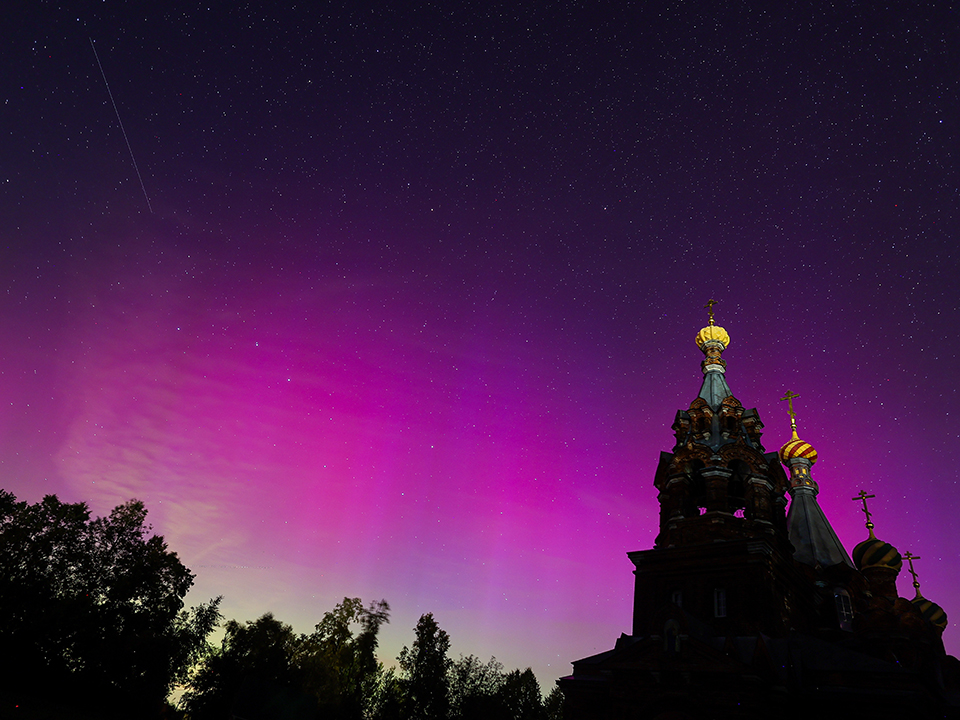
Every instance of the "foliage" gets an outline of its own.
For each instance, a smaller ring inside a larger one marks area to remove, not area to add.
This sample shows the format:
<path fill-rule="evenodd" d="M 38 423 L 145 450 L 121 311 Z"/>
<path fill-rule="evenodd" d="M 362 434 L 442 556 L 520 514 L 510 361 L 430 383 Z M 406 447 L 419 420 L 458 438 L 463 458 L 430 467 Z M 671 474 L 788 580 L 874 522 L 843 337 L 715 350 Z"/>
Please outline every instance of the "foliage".
<path fill-rule="evenodd" d="M 334 610 L 326 613 L 311 635 L 302 638 L 296 662 L 304 676 L 304 688 L 316 697 L 325 718 L 361 718 L 375 684 L 379 665 L 375 654 L 378 643 L 377 636 L 381 625 L 389 621 L 389 606 L 385 600 L 373 602 L 366 609 L 359 598 L 345 598 Z M 355 638 L 351 629 L 352 625 L 359 625 L 359 632 Z"/>
<path fill-rule="evenodd" d="M 211 650 L 195 670 L 180 704 L 190 720 L 209 720 L 242 717 L 248 720 L 469 720 L 561 720 L 561 697 L 556 690 L 544 704 L 537 681 L 531 669 L 507 671 L 494 657 L 485 663 L 471 655 L 452 662 L 448 657 L 450 639 L 431 614 L 422 615 L 416 626 L 414 643 L 400 652 L 397 668 L 386 669 L 376 660 L 378 630 L 388 619 L 389 607 L 384 600 L 364 606 L 359 598 L 346 598 L 332 610 L 325 613 L 312 634 L 296 636 L 292 628 L 268 614 L 250 623 L 227 622 L 221 647 Z"/>
<path fill-rule="evenodd" d="M 367 704 L 368 711 L 366 717 L 376 720 L 406 720 L 409 716 L 408 709 L 407 684 L 405 679 L 401 677 L 393 667 L 385 670 L 381 667 L 376 675 Z"/>
<path fill-rule="evenodd" d="M 506 672 L 494 657 L 485 663 L 472 656 L 449 660 L 450 639 L 429 612 L 418 619 L 413 646 L 401 649 L 397 669 L 385 669 L 376 657 L 379 630 L 389 619 L 389 606 L 384 600 L 364 606 L 359 598 L 347 598 L 323 616 L 310 635 L 300 635 L 268 613 L 252 622 L 227 621 L 219 648 L 207 645 L 206 638 L 220 620 L 219 598 L 184 612 L 183 599 L 194 577 L 145 522 L 147 511 L 136 499 L 116 507 L 107 517 L 92 519 L 85 503 L 64 504 L 53 495 L 31 506 L 0 489 L 0 637 L 0 656 L 5 664 L 0 675 L 0 715 L 15 704 L 23 717 L 51 716 L 48 694 L 54 688 L 59 699 L 54 715 L 64 717 L 173 717 L 164 700 L 175 683 L 186 684 L 180 706 L 190 720 L 227 718 L 313 720 L 561 720 L 563 696 L 555 689 L 544 704 L 532 670 Z"/>
<path fill-rule="evenodd" d="M 544 709 L 547 720 L 563 720 L 564 714 L 564 696 L 559 687 L 554 687 L 544 701 Z"/>
<path fill-rule="evenodd" d="M 450 692 L 450 717 L 462 720 L 469 720 L 496 717 L 503 714 L 499 694 L 503 685 L 503 665 L 493 657 L 485 664 L 471 654 L 453 662 L 448 673 Z"/>
<path fill-rule="evenodd" d="M 527 668 L 523 671 L 515 670 L 506 675 L 499 695 L 507 711 L 506 717 L 516 720 L 545 720 L 546 716 L 543 707 L 543 701 L 539 685 L 531 669 Z"/>
<path fill-rule="evenodd" d="M 145 522 L 147 512 L 142 502 L 132 500 L 115 508 L 107 517 L 92 519 L 85 503 L 63 503 L 53 494 L 32 505 L 18 501 L 10 492 L 0 491 L 0 617 L 0 655 L 10 666 L 0 679 L 0 685 L 27 703 L 56 686 L 79 707 L 86 703 L 103 714 L 118 713 L 147 717 L 158 713 L 168 692 L 204 648 L 206 637 L 219 620 L 218 598 L 189 612 L 182 611 L 183 598 L 193 582 L 193 575 Z"/>
<path fill-rule="evenodd" d="M 439 627 L 432 614 L 428 613 L 421 616 L 415 629 L 415 638 L 411 650 L 404 646 L 398 658 L 398 662 L 406 677 L 406 688 L 409 706 L 409 719 L 414 720 L 434 720 L 446 717 L 449 704 L 449 682 L 447 674 L 451 664 L 447 654 L 450 644 L 449 635 Z"/>
<path fill-rule="evenodd" d="M 539 685 L 533 673 L 529 668 L 523 671 L 515 670 L 504 674 L 502 664 L 492 657 L 485 665 L 472 655 L 453 662 L 449 672 L 449 679 L 451 703 L 449 718 L 456 720 L 549 720 L 541 695 Z"/>
<path fill-rule="evenodd" d="M 219 649 L 212 649 L 202 660 L 189 679 L 187 691 L 181 699 L 181 704 L 191 719 L 230 718 L 240 706 L 261 704 L 260 699 L 266 696 L 274 697 L 293 690 L 297 684 L 297 673 L 291 661 L 298 641 L 291 627 L 280 622 L 268 613 L 254 621 L 242 624 L 232 619 L 225 624 L 225 634 Z M 244 716 L 252 715 L 244 709 Z"/>
<path fill-rule="evenodd" d="M 365 716 L 381 670 L 375 655 L 379 627 L 388 621 L 389 607 L 385 601 L 375 602 L 365 608 L 359 598 L 346 598 L 331 611 L 325 614 L 312 634 L 296 636 L 292 628 L 267 614 L 255 621 L 242 624 L 232 620 L 227 623 L 220 648 L 211 650 L 194 671 L 180 703 L 192 720 L 204 720 L 241 715 L 246 718 L 322 718 L 359 720 Z"/>

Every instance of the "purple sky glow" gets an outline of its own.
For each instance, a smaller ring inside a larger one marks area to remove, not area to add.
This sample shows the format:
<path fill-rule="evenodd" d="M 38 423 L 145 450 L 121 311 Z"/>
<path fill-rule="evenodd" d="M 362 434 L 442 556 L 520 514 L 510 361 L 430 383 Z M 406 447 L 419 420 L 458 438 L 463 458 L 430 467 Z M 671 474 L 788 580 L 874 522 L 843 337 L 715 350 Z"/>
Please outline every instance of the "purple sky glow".
<path fill-rule="evenodd" d="M 960 571 L 954 527 L 960 514 L 957 366 L 960 103 L 956 11 L 944 7 L 876 10 L 868 2 L 834 10 L 798 1 L 773 14 L 747 4 L 721 9 L 655 2 L 520 10 L 487 4 L 329 4 L 297 10 L 217 3 L 181 13 L 167 3 L 125 4 L 30 4 L 4 25 L 0 170 L 0 486 L 31 502 L 51 492 L 103 514 L 133 496 L 146 502 L 153 525 L 198 577 L 188 603 L 223 594 L 225 616 L 248 621 L 268 611 L 305 633 L 343 596 L 388 600 L 393 616 L 382 632 L 381 657 L 392 663 L 422 613 L 433 612 L 459 652 L 532 668 L 546 691 L 579 658 L 607 649 L 631 626 L 633 578 L 626 552 L 653 547 L 659 512 L 652 478 L 660 450 L 671 449 L 673 415 L 698 395 L 701 357 L 694 343 L 709 297 L 730 336 L 727 377 L 736 398 L 760 411 L 769 452 L 790 438 L 784 391 L 795 391 L 800 436 L 817 447 L 821 504 L 848 551 L 867 535 L 854 494 L 868 490 L 878 537 L 916 555 L 923 595 L 943 605 L 951 621 L 943 637 L 949 653 L 960 654 Z M 143 180 L 141 186 L 90 44 L 92 37 Z M 906 571 L 899 592 L 914 595 Z"/>

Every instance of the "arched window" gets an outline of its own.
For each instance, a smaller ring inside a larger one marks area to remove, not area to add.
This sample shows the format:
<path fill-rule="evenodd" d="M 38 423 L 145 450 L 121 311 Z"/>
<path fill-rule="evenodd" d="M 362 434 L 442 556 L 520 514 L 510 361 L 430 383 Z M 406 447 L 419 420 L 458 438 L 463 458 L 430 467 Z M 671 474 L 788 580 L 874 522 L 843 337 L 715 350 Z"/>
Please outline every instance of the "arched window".
<path fill-rule="evenodd" d="M 680 651 L 681 645 L 680 626 L 676 619 L 670 619 L 665 623 L 663 635 L 664 641 L 664 649 L 667 654 L 672 656 L 676 654 Z"/>
<path fill-rule="evenodd" d="M 719 618 L 723 618 L 727 616 L 727 602 L 725 588 L 714 588 L 714 617 Z"/>
<path fill-rule="evenodd" d="M 842 630 L 852 631 L 853 611 L 851 598 L 847 590 L 840 588 L 834 588 L 834 597 L 838 623 Z"/>

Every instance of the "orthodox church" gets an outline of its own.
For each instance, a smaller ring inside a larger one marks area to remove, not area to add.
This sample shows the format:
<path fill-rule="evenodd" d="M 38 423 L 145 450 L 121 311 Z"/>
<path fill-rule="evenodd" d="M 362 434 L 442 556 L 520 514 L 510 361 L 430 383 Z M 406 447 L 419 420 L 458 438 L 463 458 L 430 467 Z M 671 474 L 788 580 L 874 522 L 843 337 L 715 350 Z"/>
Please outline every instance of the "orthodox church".
<path fill-rule="evenodd" d="M 568 720 L 684 720 L 688 718 L 960 718 L 960 661 L 946 653 L 940 636 L 948 623 L 943 609 L 921 595 L 912 555 L 906 554 L 916 594 L 912 601 L 898 596 L 896 581 L 904 559 L 894 546 L 876 537 L 863 490 L 854 500 L 862 502 L 869 536 L 848 554 L 818 503 L 818 486 L 810 472 L 818 457 L 813 445 L 799 438 L 791 393 L 787 392 L 793 437 L 776 452 L 767 452 L 761 442 L 763 424 L 756 409 L 745 409 L 728 387 L 722 354 L 731 341 L 727 331 L 714 324 L 712 302 L 708 303 L 709 323 L 695 337 L 702 354 L 703 385 L 688 409 L 678 411 L 672 426 L 676 445 L 660 456 L 654 479 L 660 506 L 659 532 L 653 549 L 628 553 L 636 575 L 632 634 L 622 634 L 612 650 L 573 662 L 573 674 L 560 680 Z"/>

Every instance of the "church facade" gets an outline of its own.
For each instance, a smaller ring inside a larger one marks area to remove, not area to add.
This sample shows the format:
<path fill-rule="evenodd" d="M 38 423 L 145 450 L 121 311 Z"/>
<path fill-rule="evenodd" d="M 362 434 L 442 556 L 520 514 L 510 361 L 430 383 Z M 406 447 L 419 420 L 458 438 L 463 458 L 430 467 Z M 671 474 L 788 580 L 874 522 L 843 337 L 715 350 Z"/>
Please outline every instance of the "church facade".
<path fill-rule="evenodd" d="M 573 674 L 560 680 L 568 720 L 677 720 L 707 718 L 960 717 L 960 661 L 945 653 L 941 637 L 947 619 L 940 606 L 922 597 L 914 574 L 915 599 L 899 598 L 895 583 L 904 561 L 895 547 L 877 538 L 867 508 L 868 495 L 861 493 L 869 537 L 848 554 L 817 502 L 818 487 L 811 473 L 817 450 L 799 437 L 789 392 L 792 438 L 777 452 L 768 452 L 761 443 L 762 423 L 755 409 L 746 409 L 728 388 L 723 352 L 731 341 L 726 330 L 714 324 L 712 310 L 709 323 L 695 338 L 702 354 L 703 385 L 688 409 L 677 412 L 672 428 L 676 440 L 672 451 L 661 453 L 654 480 L 660 506 L 659 532 L 653 549 L 628 553 L 636 577 L 632 633 L 621 635 L 612 650 L 573 662 Z"/>

